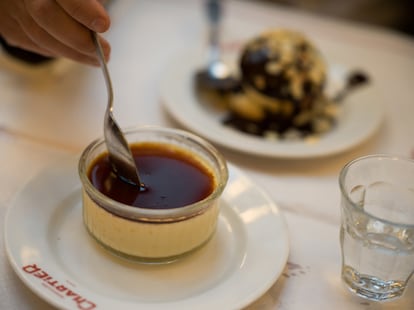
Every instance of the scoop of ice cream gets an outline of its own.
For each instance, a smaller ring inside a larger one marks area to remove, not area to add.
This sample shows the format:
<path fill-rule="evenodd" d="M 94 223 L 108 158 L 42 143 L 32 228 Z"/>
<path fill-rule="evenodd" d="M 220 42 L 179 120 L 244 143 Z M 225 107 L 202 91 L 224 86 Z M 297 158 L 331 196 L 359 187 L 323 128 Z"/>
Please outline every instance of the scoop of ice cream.
<path fill-rule="evenodd" d="M 303 101 L 307 97 L 311 95 L 315 96 L 319 96 L 323 89 L 326 77 L 326 66 L 320 53 L 310 41 L 302 34 L 298 32 L 283 29 L 266 32 L 254 38 L 246 44 L 241 56 L 240 64 L 243 82 L 247 88 L 249 87 L 263 95 L 272 99 L 281 100 Z"/>
<path fill-rule="evenodd" d="M 325 86 L 328 68 L 321 54 L 312 42 L 301 33 L 285 29 L 278 29 L 263 33 L 247 42 L 241 52 L 240 61 L 240 85 L 226 96 L 226 107 L 229 112 L 223 120 L 224 124 L 247 133 L 271 139 L 297 140 L 309 137 L 315 138 L 329 131 L 335 126 L 338 116 L 341 112 L 340 102 L 347 96 L 349 92 L 364 84 L 369 80 L 364 72 L 354 71 L 348 78 L 344 87 L 333 98 L 326 95 Z"/>
<path fill-rule="evenodd" d="M 291 136 L 291 131 L 295 132 L 294 136 L 325 132 L 332 128 L 337 110 L 333 103 L 324 94 L 324 88 L 327 75 L 327 67 L 321 54 L 311 41 L 299 32 L 285 29 L 279 29 L 262 33 L 246 43 L 241 53 L 240 60 L 241 86 L 238 91 L 233 93 L 229 101 L 228 106 L 230 114 L 223 122 L 248 133 L 264 136 L 271 135 Z"/>
<path fill-rule="evenodd" d="M 241 54 L 240 65 L 244 92 L 251 103 L 260 106 L 265 110 L 264 114 L 271 113 L 290 118 L 306 110 L 311 110 L 316 100 L 323 95 L 323 90 L 326 77 L 326 66 L 320 53 L 310 41 L 302 34 L 294 31 L 282 29 L 266 32 L 247 42 Z"/>

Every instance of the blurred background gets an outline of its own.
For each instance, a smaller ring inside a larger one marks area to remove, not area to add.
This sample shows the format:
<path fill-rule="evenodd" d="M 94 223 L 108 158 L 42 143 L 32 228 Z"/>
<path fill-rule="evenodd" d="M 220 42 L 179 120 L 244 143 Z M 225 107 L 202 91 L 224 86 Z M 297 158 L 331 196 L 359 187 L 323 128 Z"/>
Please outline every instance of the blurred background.
<path fill-rule="evenodd" d="M 259 2 L 292 10 L 296 10 L 323 18 L 332 18 L 341 20 L 354 22 L 366 26 L 372 26 L 382 28 L 387 31 L 392 31 L 396 33 L 408 36 L 410 38 L 414 38 L 414 0 L 242 0 L 249 2 Z M 2 47 L 10 54 L 23 61 L 35 64 L 46 62 L 50 60 L 50 58 L 39 55 L 8 45 L 6 41 L 0 37 L 0 51 Z M 120 0 L 106 0 L 105 3 L 110 11 L 110 5 Z M 155 3 L 162 4 L 164 0 L 156 0 Z M 174 0 L 178 2 L 184 0 Z M 205 0 L 197 0 L 201 2 Z"/>
<path fill-rule="evenodd" d="M 302 11 L 317 15 L 326 16 L 358 22 L 391 29 L 407 35 L 414 36 L 414 0 L 249 0 L 252 1 L 259 1 L 267 3 L 272 3 L 291 8 L 295 8 Z"/>

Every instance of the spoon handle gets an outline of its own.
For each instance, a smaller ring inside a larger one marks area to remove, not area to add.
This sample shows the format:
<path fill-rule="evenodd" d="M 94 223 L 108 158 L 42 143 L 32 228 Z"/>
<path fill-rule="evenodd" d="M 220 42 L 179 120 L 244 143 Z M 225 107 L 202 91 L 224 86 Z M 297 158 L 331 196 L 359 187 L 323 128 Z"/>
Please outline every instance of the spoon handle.
<path fill-rule="evenodd" d="M 220 29 L 220 24 L 222 13 L 222 7 L 221 0 L 206 0 L 206 10 L 207 16 L 209 23 L 209 42 L 211 50 L 211 62 L 218 60 L 219 56 Z"/>
<path fill-rule="evenodd" d="M 102 47 L 99 41 L 98 34 L 95 32 L 91 32 L 100 64 L 103 72 L 108 94 L 108 101 L 104 119 L 104 132 L 105 142 L 108 150 L 108 154 L 112 168 L 116 175 L 126 182 L 137 186 L 141 186 L 138 170 L 131 151 L 127 142 L 120 128 L 114 119 L 112 111 L 113 109 L 113 88 L 109 73 L 105 60 Z"/>
<path fill-rule="evenodd" d="M 106 64 L 104 55 L 102 47 L 98 37 L 98 34 L 96 32 L 92 31 L 92 36 L 94 43 L 96 47 L 96 51 L 98 54 L 98 59 L 104 75 L 104 78 L 106 85 L 108 96 L 108 103 L 107 107 L 111 112 L 113 108 L 113 89 L 111 80 L 108 69 Z"/>
<path fill-rule="evenodd" d="M 221 0 L 207 0 L 206 4 L 207 8 L 207 14 L 208 18 L 211 23 L 217 23 L 220 21 L 221 15 Z"/>

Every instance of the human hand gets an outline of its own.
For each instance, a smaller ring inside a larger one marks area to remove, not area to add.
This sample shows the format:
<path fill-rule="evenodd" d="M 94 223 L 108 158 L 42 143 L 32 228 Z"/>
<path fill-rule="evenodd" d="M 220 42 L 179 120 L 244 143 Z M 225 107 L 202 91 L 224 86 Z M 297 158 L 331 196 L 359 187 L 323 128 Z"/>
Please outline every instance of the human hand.
<path fill-rule="evenodd" d="M 91 36 L 90 29 L 99 33 L 107 31 L 110 25 L 110 19 L 105 9 L 99 0 L 0 0 L 0 35 L 11 45 L 49 57 L 64 57 L 87 64 L 98 65 L 95 49 Z M 106 59 L 109 60 L 110 48 L 109 43 L 101 37 L 100 39 Z"/>

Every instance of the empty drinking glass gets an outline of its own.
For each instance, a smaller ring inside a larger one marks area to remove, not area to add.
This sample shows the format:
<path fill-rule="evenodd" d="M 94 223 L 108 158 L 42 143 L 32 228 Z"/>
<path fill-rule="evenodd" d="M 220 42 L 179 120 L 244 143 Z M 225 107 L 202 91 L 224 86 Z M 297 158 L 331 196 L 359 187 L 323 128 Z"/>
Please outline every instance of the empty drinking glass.
<path fill-rule="evenodd" d="M 341 222 L 340 237 L 342 256 L 342 278 L 349 289 L 360 296 L 371 300 L 382 301 L 400 297 L 414 271 L 414 161 L 386 155 L 371 155 L 354 160 L 346 165 L 342 170 L 339 177 L 339 181 L 341 193 Z"/>

